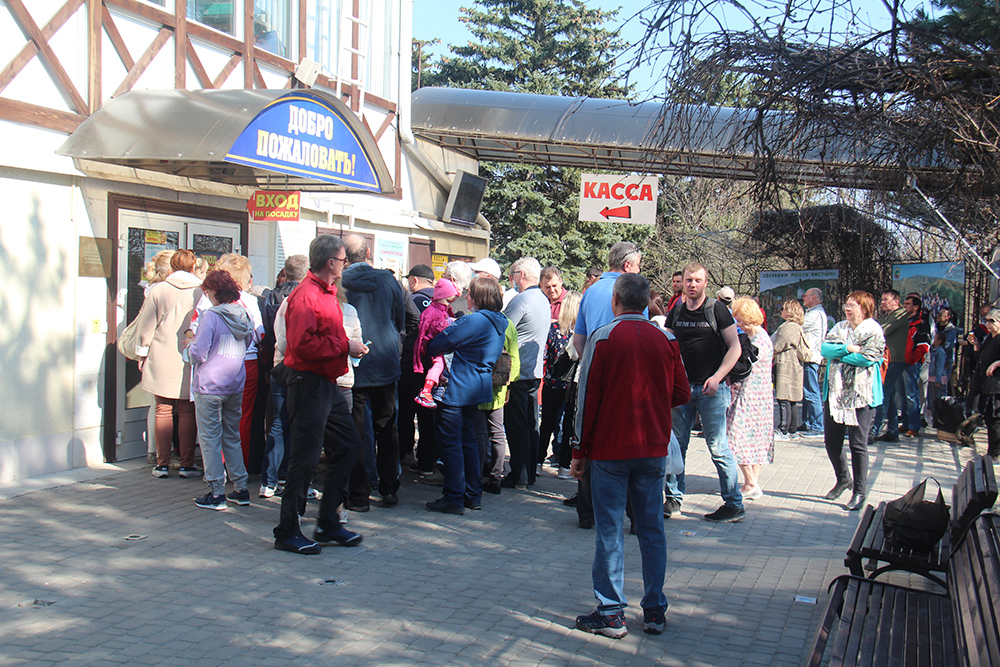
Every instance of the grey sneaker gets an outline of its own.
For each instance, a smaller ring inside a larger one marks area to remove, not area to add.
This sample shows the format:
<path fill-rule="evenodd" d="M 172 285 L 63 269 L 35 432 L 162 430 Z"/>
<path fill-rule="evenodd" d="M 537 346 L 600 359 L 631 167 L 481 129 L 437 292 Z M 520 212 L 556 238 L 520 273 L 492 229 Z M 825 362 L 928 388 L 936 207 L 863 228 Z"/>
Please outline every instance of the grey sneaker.
<path fill-rule="evenodd" d="M 664 503 L 663 509 L 665 518 L 670 518 L 672 515 L 680 513 L 681 501 L 672 497 L 667 497 Z"/>
<path fill-rule="evenodd" d="M 738 508 L 727 504 L 713 512 L 704 516 L 707 521 L 718 523 L 728 523 L 737 522 L 743 519 L 746 515 L 745 511 L 742 507 Z"/>

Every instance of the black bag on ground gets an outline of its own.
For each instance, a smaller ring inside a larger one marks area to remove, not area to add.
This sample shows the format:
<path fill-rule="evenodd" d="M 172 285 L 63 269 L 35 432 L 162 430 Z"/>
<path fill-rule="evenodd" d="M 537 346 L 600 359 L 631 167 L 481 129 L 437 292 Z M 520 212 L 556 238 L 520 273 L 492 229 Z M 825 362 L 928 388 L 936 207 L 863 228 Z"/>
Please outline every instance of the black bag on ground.
<path fill-rule="evenodd" d="M 960 424 L 965 420 L 964 402 L 953 396 L 943 396 L 935 400 L 933 408 L 934 412 L 934 428 L 951 433 L 957 433 Z"/>
<path fill-rule="evenodd" d="M 948 529 L 949 521 L 949 508 L 945 502 L 940 484 L 935 478 L 927 478 L 898 499 L 888 502 L 883 515 L 883 528 L 885 542 L 891 546 L 929 552 L 942 538 Z M 926 485 L 929 480 L 933 480 L 938 486 L 937 500 L 932 501 L 925 500 Z"/>

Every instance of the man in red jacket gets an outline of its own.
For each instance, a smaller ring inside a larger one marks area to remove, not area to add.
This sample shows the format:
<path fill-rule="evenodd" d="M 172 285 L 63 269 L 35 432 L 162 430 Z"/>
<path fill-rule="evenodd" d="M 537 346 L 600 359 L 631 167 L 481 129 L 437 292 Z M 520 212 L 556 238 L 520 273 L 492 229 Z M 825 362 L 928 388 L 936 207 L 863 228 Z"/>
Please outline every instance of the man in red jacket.
<path fill-rule="evenodd" d="M 576 424 L 580 442 L 573 455 L 572 474 L 581 479 L 588 458 L 591 465 L 591 485 L 596 527 L 596 546 L 592 574 L 598 610 L 576 618 L 577 629 L 616 638 L 625 637 L 624 554 L 623 520 L 627 498 L 631 499 L 636 533 L 640 549 L 645 592 L 641 602 L 645 633 L 662 634 L 667 601 L 663 591 L 666 562 L 666 542 L 661 508 L 666 456 L 671 435 L 671 409 L 687 402 L 691 392 L 676 339 L 641 315 L 649 300 L 649 284 L 641 275 L 624 273 L 615 281 L 612 303 L 615 320 L 593 332 L 587 340 L 581 363 Z"/>
<path fill-rule="evenodd" d="M 291 435 L 288 454 L 288 468 L 278 525 L 274 528 L 275 548 L 305 555 L 320 553 L 323 544 L 359 545 L 363 537 L 342 527 L 337 509 L 346 499 L 347 483 L 360 449 L 360 440 L 343 394 L 336 384 L 336 379 L 347 372 L 348 355 L 359 357 L 367 352 L 367 346 L 347 339 L 334 281 L 341 276 L 347 258 L 343 242 L 333 235 L 320 235 L 311 242 L 309 250 L 310 271 L 287 298 L 287 310 L 285 314 L 286 344 L 284 360 L 285 372 L 281 379 L 288 387 L 287 401 Z M 329 468 L 324 486 L 314 541 L 304 537 L 300 527 L 300 518 L 305 512 L 307 491 L 322 451 L 325 451 Z"/>

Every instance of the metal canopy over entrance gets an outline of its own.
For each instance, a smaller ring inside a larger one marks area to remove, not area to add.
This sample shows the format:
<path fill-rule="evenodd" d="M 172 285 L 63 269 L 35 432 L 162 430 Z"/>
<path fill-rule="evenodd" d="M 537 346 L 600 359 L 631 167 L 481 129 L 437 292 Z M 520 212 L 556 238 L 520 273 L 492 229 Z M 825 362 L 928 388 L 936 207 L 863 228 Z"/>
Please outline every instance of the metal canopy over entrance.
<path fill-rule="evenodd" d="M 56 152 L 76 158 L 237 186 L 324 191 L 363 191 L 384 194 L 394 193 L 392 179 L 370 132 L 342 101 L 320 90 L 180 90 L 132 91 L 108 101 L 104 108 L 91 115 Z"/>
<path fill-rule="evenodd" d="M 658 102 L 632 103 L 622 101 L 449 88 L 422 88 L 412 95 L 412 129 L 419 138 L 481 160 L 573 167 L 584 169 L 682 175 L 752 180 L 760 174 L 762 157 L 755 155 L 744 136 L 757 118 L 754 110 L 687 105 L 667 107 Z M 793 155 L 768 155 L 784 178 L 800 183 L 876 189 L 904 187 L 898 181 L 896 165 L 880 164 L 871 138 L 830 137 L 820 146 L 805 144 Z M 791 115 L 774 111 L 763 118 L 763 136 L 776 136 L 790 125 Z M 944 168 L 919 168 L 913 172 L 923 181 L 932 181 Z"/>

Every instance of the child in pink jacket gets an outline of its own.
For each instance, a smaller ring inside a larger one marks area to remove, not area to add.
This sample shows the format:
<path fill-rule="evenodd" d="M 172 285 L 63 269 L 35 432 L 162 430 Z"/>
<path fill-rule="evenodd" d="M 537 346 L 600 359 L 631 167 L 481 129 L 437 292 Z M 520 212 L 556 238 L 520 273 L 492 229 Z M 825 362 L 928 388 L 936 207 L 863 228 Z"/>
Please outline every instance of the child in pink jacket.
<path fill-rule="evenodd" d="M 417 339 L 414 349 L 414 373 L 424 373 L 423 359 L 430 341 L 454 321 L 449 305 L 460 294 L 457 288 L 449 279 L 440 278 L 435 285 L 433 299 L 421 315 Z M 436 408 L 431 392 L 438 384 L 445 367 L 445 360 L 443 356 L 432 357 L 432 365 L 427 371 L 424 387 L 414 401 L 425 408 Z"/>

